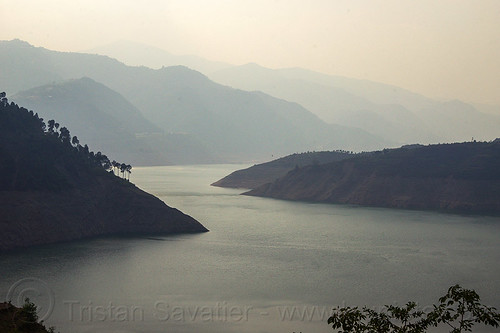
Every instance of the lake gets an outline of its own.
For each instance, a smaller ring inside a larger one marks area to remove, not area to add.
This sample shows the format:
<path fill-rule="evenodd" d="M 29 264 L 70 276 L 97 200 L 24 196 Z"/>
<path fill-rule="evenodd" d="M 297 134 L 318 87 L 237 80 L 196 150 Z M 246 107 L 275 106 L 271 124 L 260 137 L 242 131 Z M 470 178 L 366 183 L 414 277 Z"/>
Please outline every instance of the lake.
<path fill-rule="evenodd" d="M 326 322 L 331 309 L 339 305 L 367 305 L 376 309 L 386 304 L 402 305 L 410 300 L 417 301 L 423 309 L 437 301 L 451 285 L 458 283 L 464 287 L 474 289 L 481 295 L 483 303 L 500 308 L 500 218 L 456 215 L 429 212 L 290 202 L 263 198 L 241 196 L 242 190 L 217 188 L 208 185 L 244 165 L 212 165 L 200 166 L 141 167 L 132 169 L 132 182 L 200 221 L 211 232 L 199 234 L 141 237 L 108 237 L 40 247 L 0 255 L 0 298 L 11 297 L 15 303 L 27 295 L 40 306 L 40 316 L 62 333 L 98 332 L 109 333 L 144 332 L 333 332 Z"/>

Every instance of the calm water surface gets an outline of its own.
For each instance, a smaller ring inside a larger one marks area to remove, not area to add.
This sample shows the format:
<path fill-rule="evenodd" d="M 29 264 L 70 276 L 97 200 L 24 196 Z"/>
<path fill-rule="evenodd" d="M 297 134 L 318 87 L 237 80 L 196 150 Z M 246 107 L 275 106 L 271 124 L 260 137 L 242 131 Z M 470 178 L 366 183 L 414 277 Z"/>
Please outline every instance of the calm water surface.
<path fill-rule="evenodd" d="M 147 237 L 105 238 L 41 247 L 0 256 L 0 297 L 17 299 L 28 296 L 39 304 L 48 325 L 54 325 L 61 333 L 80 332 L 334 332 L 326 323 L 330 309 L 338 305 L 366 305 L 377 307 L 386 304 L 401 304 L 413 299 L 423 307 L 435 303 L 450 285 L 457 283 L 479 292 L 484 303 L 500 308 L 500 218 L 474 217 L 423 212 L 290 202 L 242 196 L 242 190 L 224 189 L 208 186 L 212 182 L 243 166 L 217 165 L 134 168 L 132 179 L 137 185 L 202 222 L 211 232 L 203 234 Z"/>

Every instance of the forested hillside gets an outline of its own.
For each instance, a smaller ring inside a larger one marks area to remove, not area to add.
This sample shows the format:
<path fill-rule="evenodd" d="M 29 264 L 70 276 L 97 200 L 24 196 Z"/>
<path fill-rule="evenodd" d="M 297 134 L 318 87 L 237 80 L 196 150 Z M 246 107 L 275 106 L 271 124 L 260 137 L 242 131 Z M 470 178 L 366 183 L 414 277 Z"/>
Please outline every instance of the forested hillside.
<path fill-rule="evenodd" d="M 53 120 L 46 122 L 35 113 L 8 101 L 2 92 L 0 103 L 0 153 L 3 159 L 0 168 L 0 250 L 64 241 L 109 234 L 201 232 L 206 230 L 199 222 L 177 210 L 166 206 L 162 201 L 138 188 L 127 180 L 132 168 L 129 164 L 110 160 L 107 156 L 100 152 L 94 153 L 65 127 Z"/>
<path fill-rule="evenodd" d="M 372 206 L 475 213 L 486 214 L 500 214 L 500 141 L 492 142 L 473 142 L 410 147 L 395 149 L 388 149 L 370 154 L 362 154 L 337 162 L 294 169 L 284 177 L 255 189 L 245 194 L 285 199 L 318 202 L 352 204 Z"/>

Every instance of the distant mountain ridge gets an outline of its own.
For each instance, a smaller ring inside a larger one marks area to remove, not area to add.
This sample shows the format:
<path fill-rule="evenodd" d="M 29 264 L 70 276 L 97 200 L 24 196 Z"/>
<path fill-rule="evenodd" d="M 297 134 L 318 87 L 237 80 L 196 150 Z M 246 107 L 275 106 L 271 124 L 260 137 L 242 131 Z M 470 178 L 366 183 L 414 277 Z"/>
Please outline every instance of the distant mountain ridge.
<path fill-rule="evenodd" d="M 187 163 L 198 162 L 211 163 L 217 159 L 204 148 L 202 143 L 187 135 L 166 134 L 162 129 L 145 118 L 139 110 L 118 93 L 99 83 L 89 78 L 82 78 L 63 81 L 22 91 L 11 97 L 12 100 L 31 109 L 36 109 L 39 115 L 46 119 L 57 119 L 60 123 L 73 129 L 74 134 L 96 151 L 104 151 L 120 160 L 126 160 L 135 165 L 166 165 L 176 163 Z M 186 151 L 196 154 L 196 159 L 190 159 Z"/>
<path fill-rule="evenodd" d="M 452 212 L 499 215 L 500 208 L 500 141 L 492 142 L 473 142 L 392 149 L 356 156 L 336 162 L 294 169 L 282 178 L 254 189 L 244 194 L 289 200 L 360 205 L 382 207 L 429 210 Z"/>
<path fill-rule="evenodd" d="M 361 130 L 326 124 L 302 107 L 297 104 L 274 98 L 259 92 L 248 92 L 222 86 L 211 81 L 201 73 L 179 66 L 160 69 L 158 73 L 159 84 L 152 84 L 139 97 L 138 93 L 130 99 L 137 105 L 145 105 L 144 114 L 167 130 L 181 130 L 188 133 L 195 133 L 199 139 L 228 159 L 247 160 L 268 158 L 272 154 L 286 154 L 307 150 L 322 150 L 330 148 L 343 148 L 351 150 L 361 150 L 370 147 L 384 146 L 388 143 Z"/>
<path fill-rule="evenodd" d="M 145 66 L 150 68 L 157 69 L 165 67 L 182 65 L 203 73 L 209 73 L 233 66 L 224 62 L 212 61 L 193 55 L 175 55 L 162 49 L 155 47 L 135 42 L 121 40 L 109 44 L 103 45 L 87 50 L 81 51 L 84 53 L 95 54 L 107 56 L 114 58 L 130 66 Z"/>
<path fill-rule="evenodd" d="M 370 150 L 392 145 L 393 143 L 359 129 L 327 124 L 296 103 L 292 103 L 260 93 L 252 93 L 234 89 L 214 83 L 201 73 L 178 66 L 155 70 L 143 67 L 129 67 L 109 57 L 85 54 L 56 52 L 34 47 L 20 41 L 0 42 L 0 83 L 10 92 L 24 90 L 41 85 L 40 81 L 45 76 L 48 82 L 85 77 L 90 78 L 109 87 L 127 98 L 151 122 L 168 132 L 189 134 L 203 143 L 210 152 L 216 154 L 219 162 L 237 162 L 268 159 L 271 155 L 284 155 L 298 151 L 343 149 L 354 150 Z M 5 64 L 12 64 L 8 71 L 4 71 Z"/>
<path fill-rule="evenodd" d="M 425 143 L 452 142 L 468 140 L 473 137 L 479 140 L 491 140 L 499 136 L 500 116 L 481 112 L 471 105 L 458 101 L 443 102 L 434 100 L 401 88 L 375 82 L 323 74 L 299 68 L 275 69 L 268 69 L 256 64 L 248 64 L 220 70 L 209 75 L 214 81 L 237 88 L 248 90 L 260 90 L 273 96 L 295 102 L 300 104 L 326 121 L 352 127 L 357 127 L 400 144 L 404 144 L 416 142 Z"/>

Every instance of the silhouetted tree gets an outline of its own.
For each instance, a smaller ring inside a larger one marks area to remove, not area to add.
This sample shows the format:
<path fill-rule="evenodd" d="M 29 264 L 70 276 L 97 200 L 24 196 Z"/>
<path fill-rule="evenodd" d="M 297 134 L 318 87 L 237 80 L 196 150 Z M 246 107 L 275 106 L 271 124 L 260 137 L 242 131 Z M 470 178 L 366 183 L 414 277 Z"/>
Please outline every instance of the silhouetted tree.
<path fill-rule="evenodd" d="M 404 307 L 390 306 L 385 306 L 386 310 L 381 312 L 364 307 L 360 309 L 356 307 L 346 307 L 334 309 L 332 314 L 328 321 L 338 333 L 370 333 L 374 332 L 381 333 L 424 333 L 429 328 L 444 324 L 451 329 L 450 333 L 471 332 L 474 324 L 482 324 L 498 328 L 500 321 L 500 314 L 496 312 L 496 308 L 486 306 L 481 304 L 479 295 L 473 290 L 464 289 L 457 284 L 448 289 L 448 293 L 439 299 L 439 305 L 433 305 L 433 310 L 428 313 L 418 310 L 416 302 L 408 302 Z"/>
<path fill-rule="evenodd" d="M 8 99 L 6 98 L 6 94 L 5 92 L 1 92 L 0 95 L 0 104 L 5 107 L 8 103 Z"/>
<path fill-rule="evenodd" d="M 129 180 L 132 167 L 126 163 L 111 162 L 109 158 L 100 152 L 95 153 L 91 151 L 87 145 L 82 146 L 76 135 L 72 137 L 68 128 L 62 127 L 53 118 L 46 123 L 33 111 L 19 106 L 13 102 L 9 103 L 6 97 L 6 94 L 2 92 L 0 95 L 0 117 L 2 128 L 22 128 L 35 131 L 29 138 L 35 140 L 37 134 L 42 137 L 50 135 L 54 137 L 48 140 L 53 145 L 59 144 L 52 139 L 56 138 L 70 148 L 73 153 L 69 154 L 69 150 L 56 148 L 57 154 L 61 154 L 64 159 L 74 159 L 87 167 L 98 168 L 102 168 L 108 172 L 112 168 L 117 170 L 116 176 L 121 172 L 121 177 Z M 19 172 L 14 172 L 15 176 L 8 179 L 2 179 L 0 176 L 0 185 L 8 188 L 15 189 L 22 187 L 37 186 L 44 187 L 51 187 L 50 181 L 42 177 L 30 176 L 18 176 Z M 52 178 L 55 180 L 53 188 L 57 188 L 64 185 L 62 179 L 55 171 Z M 8 163 L 6 168 L 19 169 L 23 162 L 15 158 L 9 165 Z M 5 167 L 0 162 L 0 168 Z M 34 149 L 28 152 L 33 153 Z"/>
<path fill-rule="evenodd" d="M 108 157 L 100 152 L 98 152 L 95 156 L 95 163 L 102 167 L 106 170 L 109 170 L 111 167 L 111 163 Z"/>
<path fill-rule="evenodd" d="M 111 163 L 111 164 L 113 168 L 113 172 L 114 174 L 116 169 L 116 174 L 118 177 L 118 169 L 120 164 L 115 160 L 114 159 Z"/>
<path fill-rule="evenodd" d="M 78 138 L 76 137 L 78 136 L 73 136 L 71 143 L 75 146 L 78 146 L 79 142 Z"/>
<path fill-rule="evenodd" d="M 127 176 L 127 180 L 129 181 L 132 168 L 132 166 L 131 165 L 127 165 L 126 168 Z"/>
<path fill-rule="evenodd" d="M 122 175 L 122 178 L 125 178 L 124 174 L 126 170 L 127 166 L 125 163 L 121 163 L 120 166 L 120 171 Z"/>
<path fill-rule="evenodd" d="M 107 171 L 111 170 L 112 165 L 111 164 L 110 160 L 104 155 L 105 158 L 103 159 L 101 163 L 102 163 L 103 168 Z"/>
<path fill-rule="evenodd" d="M 94 159 L 95 164 L 100 164 L 101 162 L 102 154 L 99 150 L 96 154 L 95 152 Z"/>
<path fill-rule="evenodd" d="M 43 133 L 44 132 L 46 131 L 46 125 L 43 119 L 44 118 L 39 118 L 37 114 L 32 114 L 34 119 L 36 119 L 38 122 L 39 127 Z M 32 113 L 33 113 L 33 111 L 29 111 Z"/>
<path fill-rule="evenodd" d="M 87 144 L 85 144 L 83 148 L 84 153 L 87 157 L 90 153 L 90 152 L 89 148 Z"/>
<path fill-rule="evenodd" d="M 65 127 L 61 127 L 59 137 L 60 139 L 63 143 L 70 144 L 71 140 L 71 136 L 69 130 Z"/>
<path fill-rule="evenodd" d="M 52 119 L 50 120 L 49 120 L 47 124 L 48 124 L 48 130 L 50 133 L 54 132 L 55 122 L 56 121 Z"/>

